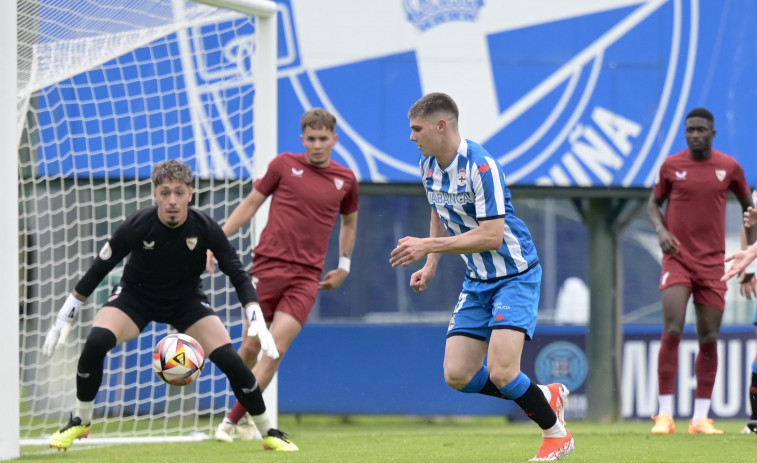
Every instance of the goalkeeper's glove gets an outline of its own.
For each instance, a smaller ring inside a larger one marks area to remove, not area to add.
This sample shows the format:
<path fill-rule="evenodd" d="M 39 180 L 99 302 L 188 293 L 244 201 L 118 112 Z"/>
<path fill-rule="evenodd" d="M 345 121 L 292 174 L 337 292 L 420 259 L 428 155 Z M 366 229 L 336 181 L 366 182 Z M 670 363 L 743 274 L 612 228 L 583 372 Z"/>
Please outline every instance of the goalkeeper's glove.
<path fill-rule="evenodd" d="M 45 356 L 52 357 L 57 347 L 64 344 L 71 329 L 73 319 L 76 312 L 81 306 L 84 303 L 72 294 L 68 296 L 62 307 L 59 311 L 54 325 L 50 328 L 46 336 L 42 351 Z"/>
<path fill-rule="evenodd" d="M 266 325 L 265 320 L 260 307 L 258 303 L 252 303 L 245 308 L 245 311 L 249 325 L 247 336 L 257 338 L 264 353 L 272 359 L 277 359 L 279 354 L 274 340 Z"/>

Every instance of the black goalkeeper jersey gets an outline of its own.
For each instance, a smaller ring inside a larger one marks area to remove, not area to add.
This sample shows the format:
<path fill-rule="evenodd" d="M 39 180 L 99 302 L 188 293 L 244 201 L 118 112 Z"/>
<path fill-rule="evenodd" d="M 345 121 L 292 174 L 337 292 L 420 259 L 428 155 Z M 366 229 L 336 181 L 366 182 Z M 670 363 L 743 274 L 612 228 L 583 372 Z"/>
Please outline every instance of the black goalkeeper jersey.
<path fill-rule="evenodd" d="M 173 303 L 198 294 L 203 294 L 200 277 L 206 267 L 206 250 L 211 250 L 218 262 L 218 266 L 230 279 L 243 306 L 250 302 L 258 301 L 257 295 L 237 254 L 219 225 L 210 217 L 202 212 L 190 207 L 186 222 L 177 228 L 169 228 L 158 219 L 157 205 L 140 210 L 125 220 L 117 229 L 101 250 L 90 268 L 76 286 L 76 292 L 88 297 L 107 274 L 125 257 L 131 254 L 125 266 L 121 282 L 123 289 L 159 304 L 164 301 Z"/>

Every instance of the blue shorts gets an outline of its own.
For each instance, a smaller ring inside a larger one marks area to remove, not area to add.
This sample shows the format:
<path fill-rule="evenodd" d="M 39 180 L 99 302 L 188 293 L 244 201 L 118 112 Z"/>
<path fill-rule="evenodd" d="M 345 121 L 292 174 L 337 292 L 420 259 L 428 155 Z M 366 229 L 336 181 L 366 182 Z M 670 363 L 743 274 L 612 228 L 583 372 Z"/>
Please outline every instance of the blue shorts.
<path fill-rule="evenodd" d="M 509 329 L 523 332 L 527 340 L 531 340 L 537 323 L 542 271 L 540 264 L 519 275 L 494 281 L 477 281 L 466 278 L 448 327 L 447 337 L 454 335 L 464 335 L 489 342 L 492 329 Z"/>
<path fill-rule="evenodd" d="M 753 323 L 756 327 L 757 325 L 757 306 L 755 310 L 755 315 Z"/>

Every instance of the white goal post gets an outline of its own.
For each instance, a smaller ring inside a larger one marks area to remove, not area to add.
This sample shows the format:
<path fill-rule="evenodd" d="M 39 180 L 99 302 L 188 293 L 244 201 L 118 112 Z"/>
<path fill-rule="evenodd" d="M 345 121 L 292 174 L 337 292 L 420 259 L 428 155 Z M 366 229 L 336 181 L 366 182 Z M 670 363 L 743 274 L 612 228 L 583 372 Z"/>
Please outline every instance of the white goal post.
<path fill-rule="evenodd" d="M 120 265 L 95 290 L 78 315 L 66 346 L 49 359 L 40 354 L 44 338 L 61 305 L 112 232 L 129 214 L 152 203 L 151 168 L 159 161 L 176 158 L 193 166 L 196 175 L 194 205 L 222 223 L 251 189 L 251 180 L 260 176 L 277 151 L 277 4 L 267 0 L 16 0 L 18 47 L 15 122 L 11 136 L 17 149 L 16 168 L 17 186 L 18 247 L 11 252 L 18 257 L 18 342 L 20 366 L 16 392 L 19 438 L 15 445 L 47 444 L 47 436 L 65 423 L 75 404 L 75 367 L 95 314 L 118 279 Z M 185 388 L 168 387 L 153 374 L 150 360 L 153 345 L 168 332 L 166 325 L 151 323 L 139 337 L 113 350 L 106 359 L 102 385 L 96 399 L 93 433 L 84 443 L 208 439 L 235 399 L 224 375 L 211 363 L 196 383 Z M 228 277 L 206 275 L 202 283 L 214 307 L 231 332 L 234 343 L 241 341 L 242 310 Z M 254 224 L 230 239 L 249 269 L 252 248 L 268 216 L 266 207 L 257 213 Z M 264 394 L 274 424 L 278 413 L 275 381 Z"/>

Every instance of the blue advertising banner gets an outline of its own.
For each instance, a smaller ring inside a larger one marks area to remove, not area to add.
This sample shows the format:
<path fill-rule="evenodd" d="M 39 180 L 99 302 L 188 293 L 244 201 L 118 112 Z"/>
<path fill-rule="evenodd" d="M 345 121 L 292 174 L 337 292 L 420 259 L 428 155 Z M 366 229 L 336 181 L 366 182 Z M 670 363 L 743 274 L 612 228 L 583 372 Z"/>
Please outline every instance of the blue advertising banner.
<path fill-rule="evenodd" d="M 705 106 L 715 114 L 717 135 L 714 146 L 741 161 L 750 183 L 757 184 L 757 160 L 752 154 L 751 130 L 755 125 L 757 45 L 752 36 L 757 24 L 757 4 L 749 1 L 653 0 L 469 0 L 463 1 L 281 0 L 279 19 L 279 149 L 301 152 L 299 118 L 304 110 L 320 105 L 338 115 L 340 140 L 333 157 L 352 168 L 364 182 L 418 182 L 418 150 L 409 140 L 407 109 L 422 95 L 435 90 L 452 94 L 461 109 L 461 135 L 481 142 L 504 166 L 510 185 L 622 187 L 650 187 L 663 158 L 686 147 L 682 120 L 692 107 Z M 152 163 L 180 154 L 191 162 L 195 143 L 222 145 L 221 155 L 233 158 L 207 175 L 249 178 L 254 149 L 247 115 L 224 119 L 207 88 L 199 66 L 187 70 L 182 48 L 159 40 L 127 56 L 44 90 L 39 109 L 50 125 L 40 136 L 41 175 L 132 176 L 149 172 Z M 235 61 L 209 45 L 238 39 L 240 35 L 220 32 L 235 27 L 254 29 L 248 22 L 226 24 L 215 32 L 191 30 L 193 60 L 223 67 Z M 200 117 L 181 104 L 199 91 L 211 125 L 192 124 L 190 119 Z M 250 107 L 253 94 L 242 91 L 235 103 L 233 94 L 224 96 L 231 106 Z M 86 123 L 68 126 L 60 122 L 81 112 L 96 116 Z M 113 104 L 79 103 L 90 98 L 91 88 L 104 93 Z M 145 97 L 143 91 L 178 91 L 178 98 Z M 231 132 L 243 142 L 224 143 Z M 199 85 L 187 88 L 190 75 Z M 65 146 L 52 142 L 65 135 Z M 241 160 L 241 167 L 227 169 Z"/>

